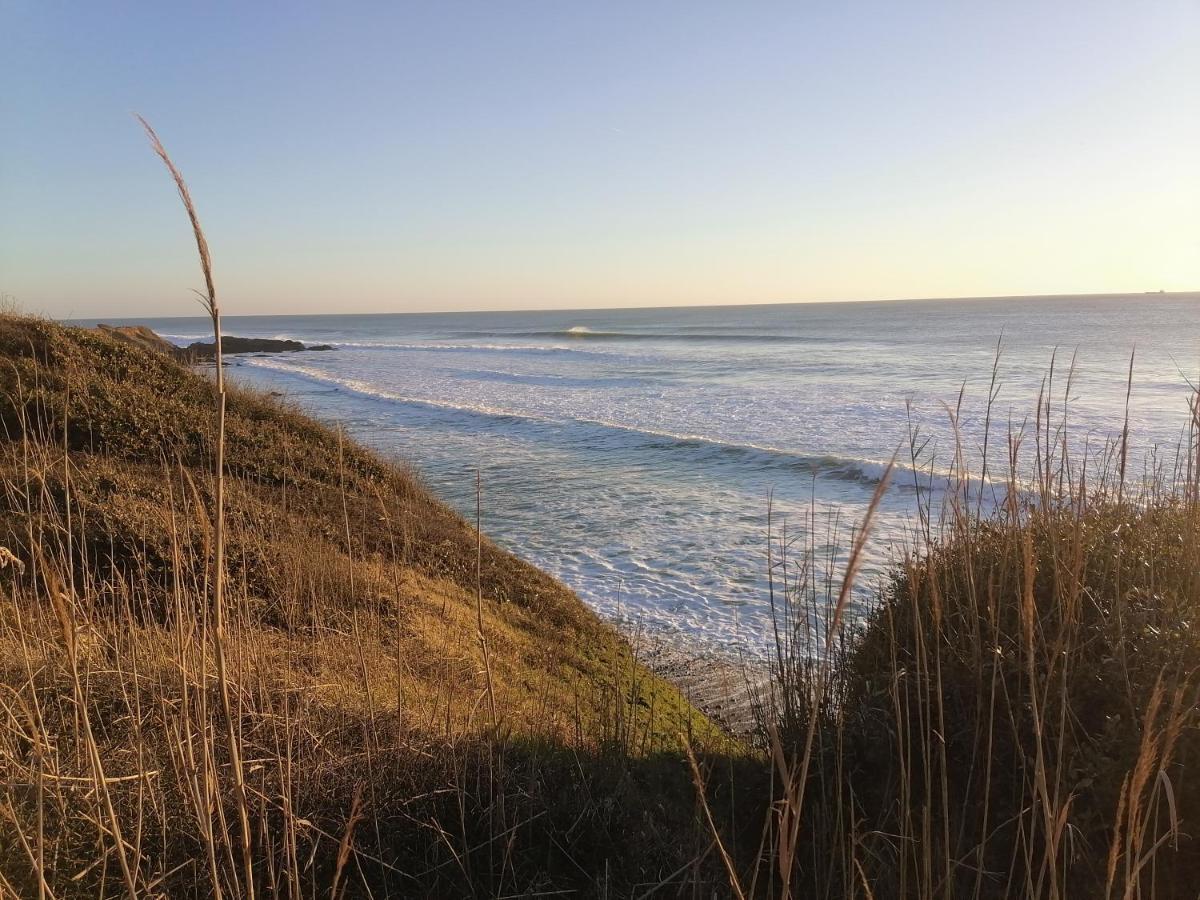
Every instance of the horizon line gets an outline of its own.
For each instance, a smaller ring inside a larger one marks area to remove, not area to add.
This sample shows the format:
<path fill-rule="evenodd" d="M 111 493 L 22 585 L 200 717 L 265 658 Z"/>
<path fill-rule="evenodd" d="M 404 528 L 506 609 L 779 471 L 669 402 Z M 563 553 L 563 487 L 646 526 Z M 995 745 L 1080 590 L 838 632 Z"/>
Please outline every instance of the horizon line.
<path fill-rule="evenodd" d="M 555 307 L 499 309 L 434 309 L 378 311 L 301 313 L 226 313 L 221 318 L 230 319 L 246 317 L 358 317 L 390 315 L 461 315 L 539 313 L 596 313 L 637 310 L 668 310 L 704 308 L 714 309 L 755 308 L 785 306 L 817 306 L 919 303 L 942 303 L 1040 299 L 1054 301 L 1124 297 L 1200 297 L 1200 288 L 1194 290 L 1172 291 L 1159 290 L 1135 292 L 1104 292 L 924 297 L 906 297 L 829 300 L 792 300 L 737 303 L 708 303 L 641 305 L 590 307 Z M 107 318 L 120 319 L 184 319 L 205 318 L 199 315 L 115 315 Z M 61 322 L 100 322 L 103 317 L 47 317 Z"/>

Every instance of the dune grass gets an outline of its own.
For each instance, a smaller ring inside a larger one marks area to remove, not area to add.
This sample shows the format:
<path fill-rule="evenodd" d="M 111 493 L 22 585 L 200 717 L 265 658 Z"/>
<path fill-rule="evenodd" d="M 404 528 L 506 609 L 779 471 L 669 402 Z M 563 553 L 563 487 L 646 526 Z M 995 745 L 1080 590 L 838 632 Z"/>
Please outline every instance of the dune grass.
<path fill-rule="evenodd" d="M 922 496 L 911 548 L 878 587 L 866 621 L 850 621 L 847 608 L 870 532 L 871 512 L 848 539 L 849 562 L 834 576 L 825 552 L 772 535 L 768 560 L 778 642 L 750 745 L 726 736 L 640 661 L 639 649 L 600 621 L 559 583 L 500 548 L 430 495 L 415 476 L 273 399 L 226 384 L 219 358 L 220 315 L 207 247 L 183 179 L 147 126 L 186 206 L 199 250 L 219 357 L 211 375 L 112 336 L 0 313 L 0 894 L 19 897 L 690 896 L 864 898 L 1192 898 L 1200 881 L 1195 764 L 1200 748 L 1200 451 L 1195 418 L 1173 464 L 1132 477 L 1127 427 L 1114 445 L 1080 455 L 1049 379 L 1029 431 L 1006 434 L 1007 470 L 971 472 L 959 451 L 947 492 Z M 915 433 L 908 457 L 921 468 Z"/>
<path fill-rule="evenodd" d="M 716 777 L 732 779 L 744 751 L 641 663 L 633 647 L 550 577 L 498 548 L 427 492 L 413 475 L 268 397 L 226 386 L 219 355 L 210 376 L 107 334 L 6 315 L 0 318 L 0 671 L 0 889 L 17 896 L 499 896 L 564 890 L 614 896 L 672 885 L 714 885 L 723 878 L 695 816 L 684 746 L 725 762 Z M 211 260 L 187 186 L 151 130 L 146 127 L 179 192 L 195 233 L 206 288 L 200 297 L 221 334 Z"/>
<path fill-rule="evenodd" d="M 1200 533 L 1195 467 L 1185 459 L 1138 480 L 1123 471 L 1124 446 L 1074 461 L 1044 420 L 1027 463 L 988 483 L 963 471 L 879 591 L 865 623 L 839 615 L 854 577 L 815 578 L 827 561 L 780 541 L 771 556 L 781 639 L 769 691 L 759 698 L 757 750 L 726 737 L 638 660 L 638 652 L 549 577 L 501 550 L 427 493 L 413 476 L 271 398 L 229 387 L 226 438 L 227 715 L 216 658 L 212 584 L 214 379 L 107 336 L 35 320 L 0 318 L 1 682 L 0 887 L 16 896 L 247 896 L 247 877 L 261 896 L 535 895 L 559 890 L 606 897 L 646 893 L 849 898 L 1190 897 L 1200 869 L 1197 797 Z M 243 760 L 249 867 L 228 737 Z M 852 561 L 870 536 L 864 527 L 849 542 Z"/>
<path fill-rule="evenodd" d="M 1116 441 L 1090 452 L 1069 441 L 1068 403 L 1053 403 L 1047 386 L 1029 431 L 1005 434 L 1007 472 L 972 472 L 958 451 L 948 490 L 936 505 L 925 495 L 910 549 L 876 591 L 867 621 L 848 625 L 841 612 L 865 528 L 853 537 L 847 573 L 839 585 L 813 543 L 798 549 L 780 540 L 773 561 L 778 642 L 769 689 L 759 702 L 759 743 L 774 769 L 775 785 L 761 853 L 732 874 L 734 894 L 838 898 L 1193 898 L 1200 875 L 1200 787 L 1196 783 L 1200 758 L 1200 514 L 1195 417 L 1172 463 L 1129 472 L 1128 427 Z"/>
<path fill-rule="evenodd" d="M 228 388 L 226 504 L 226 710 L 218 664 L 212 587 L 214 384 L 171 360 L 94 333 L 28 319 L 0 318 L 0 509 L 0 590 L 4 784 L 0 792 L 0 874 L 19 896 L 95 896 L 101 893 L 246 896 L 248 876 L 261 895 L 327 893 L 343 856 L 338 890 L 388 889 L 398 893 L 523 892 L 544 881 L 588 891 L 654 883 L 683 867 L 681 878 L 710 878 L 682 753 L 684 741 L 738 763 L 741 752 L 673 688 L 642 666 L 634 649 L 557 582 L 490 543 L 407 473 L 271 399 Z M 230 732 L 244 769 L 252 867 L 246 870 Z"/>

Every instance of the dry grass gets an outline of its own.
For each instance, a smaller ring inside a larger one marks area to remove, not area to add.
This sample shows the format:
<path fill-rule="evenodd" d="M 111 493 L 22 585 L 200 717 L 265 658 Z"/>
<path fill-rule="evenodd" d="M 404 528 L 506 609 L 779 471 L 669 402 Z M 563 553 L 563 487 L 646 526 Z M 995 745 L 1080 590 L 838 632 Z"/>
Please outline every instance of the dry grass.
<path fill-rule="evenodd" d="M 21 897 L 692 896 L 865 898 L 1192 898 L 1200 873 L 1199 802 L 1191 767 L 1200 750 L 1200 630 L 1200 401 L 1176 465 L 1136 484 L 1128 479 L 1129 429 L 1101 453 L 1076 457 L 1051 373 L 1029 434 L 1008 434 L 1008 474 L 969 471 L 961 451 L 943 505 L 922 505 L 915 548 L 881 589 L 866 623 L 847 623 L 846 611 L 884 482 L 852 541 L 842 578 L 820 578 L 836 553 L 779 539 L 768 560 L 778 640 L 771 689 L 760 701 L 757 754 L 723 736 L 560 584 L 492 544 L 403 471 L 275 401 L 225 386 L 211 257 L 185 182 L 151 129 L 142 122 L 184 201 L 196 239 L 218 348 L 215 379 L 112 337 L 0 313 L 0 895 Z M 908 458 L 919 468 L 921 441 L 915 432 Z"/>
<path fill-rule="evenodd" d="M 228 722 L 217 673 L 212 594 L 214 383 L 167 359 L 95 334 L 11 316 L 1 320 L 1 606 L 0 886 L 19 896 L 244 895 L 247 873 L 228 738 L 231 729 L 244 764 L 252 878 L 259 895 L 356 894 L 524 894 L 561 890 L 620 897 L 650 890 L 833 898 L 1184 897 L 1200 868 L 1192 824 L 1200 813 L 1189 767 L 1196 756 L 1200 521 L 1194 466 L 1183 460 L 1156 481 L 1122 478 L 1126 440 L 1086 468 L 1061 450 L 1063 429 L 1042 412 L 1028 465 L 1033 487 L 1017 484 L 1017 468 L 986 502 L 965 470 L 943 511 L 926 510 L 924 539 L 881 594 L 868 623 L 846 627 L 847 576 L 817 591 L 815 542 L 798 555 L 782 543 L 772 562 L 781 641 L 772 696 L 763 699 L 761 757 L 734 749 L 558 583 L 495 547 L 402 471 L 272 400 L 231 389 L 227 414 Z M 807 623 L 830 623 L 814 643 Z"/>
<path fill-rule="evenodd" d="M 713 883 L 720 875 L 694 811 L 680 735 L 711 751 L 733 747 L 673 689 L 638 664 L 630 647 L 555 581 L 490 543 L 401 470 L 266 397 L 229 390 L 225 485 L 227 711 L 218 668 L 213 589 L 214 382 L 169 360 L 100 335 L 25 318 L 0 318 L 0 547 L 4 547 L 0 607 L 0 874 L 14 895 L 245 896 L 248 877 L 261 896 L 373 890 L 376 895 L 520 893 L 553 885 L 599 893 L 671 883 Z M 230 734 L 243 766 L 251 867 L 247 870 Z"/>
<path fill-rule="evenodd" d="M 1134 483 L 1128 476 L 1128 428 L 1114 444 L 1084 455 L 1068 440 L 1067 403 L 1052 404 L 1052 374 L 1038 406 L 1034 434 L 1008 434 L 1008 475 L 991 484 L 967 469 L 964 452 L 955 453 L 955 474 L 939 509 L 925 500 L 912 552 L 879 590 L 869 620 L 847 631 L 842 614 L 846 587 L 819 575 L 833 568 L 812 543 L 798 550 L 780 540 L 773 569 L 779 640 L 771 688 L 760 704 L 760 740 L 775 769 L 774 809 L 766 821 L 762 849 L 733 875 L 735 893 L 748 895 L 886 898 L 1193 898 L 1200 873 L 1200 842 L 1193 837 L 1200 810 L 1194 767 L 1200 755 L 1200 630 L 1200 507 L 1196 482 L 1197 429 L 1181 445 L 1178 462 Z M 869 517 L 850 548 L 847 582 L 861 554 Z M 813 620 L 828 623 L 823 632 L 809 629 Z M 920 459 L 916 433 L 910 458 Z"/>
<path fill-rule="evenodd" d="M 553 580 L 495 547 L 403 472 L 272 400 L 231 389 L 227 414 L 228 721 L 218 675 L 212 604 L 214 384 L 167 359 L 93 334 L 26 319 L 0 319 L 2 453 L 1 606 L 0 885 L 18 896 L 244 895 L 247 876 L 261 895 L 537 894 L 561 889 L 609 897 L 649 892 L 848 898 L 1187 897 L 1200 865 L 1191 824 L 1200 814 L 1189 766 L 1200 749 L 1196 712 L 1200 643 L 1193 625 L 1200 596 L 1200 519 L 1194 466 L 1182 461 L 1156 481 L 1124 478 L 1125 439 L 1098 460 L 1073 461 L 1043 411 L 1028 466 L 1032 486 L 1017 483 L 1018 466 L 986 501 L 966 470 L 942 511 L 926 510 L 924 540 L 881 593 L 868 623 L 844 621 L 852 573 L 818 591 L 816 541 L 798 555 L 782 543 L 772 562 L 781 640 L 772 695 L 763 699 L 761 756 L 741 752 L 637 661 L 631 649 Z M 232 730 L 243 765 L 250 839 L 248 876 L 228 735 Z M 850 545 L 856 559 L 870 534 L 863 528 Z M 814 642 L 807 623 L 820 618 L 829 624 Z"/>
<path fill-rule="evenodd" d="M 216 673 L 226 728 L 226 740 L 240 825 L 240 845 L 244 879 L 239 886 L 235 881 L 234 890 L 243 892 L 249 900 L 254 900 L 253 841 L 249 818 L 249 806 L 240 741 L 234 729 L 235 713 L 231 703 L 226 647 L 228 638 L 226 602 L 225 529 L 225 436 L 227 401 L 222 346 L 221 312 L 214 281 L 210 251 L 187 184 L 154 130 L 144 118 L 137 116 L 154 150 L 168 169 L 192 226 L 206 289 L 200 299 L 211 320 L 214 336 L 214 363 L 216 434 L 213 466 L 214 504 L 212 515 L 212 555 L 208 581 L 212 589 L 213 641 Z M 127 885 L 132 896 L 137 891 L 126 869 Z M 221 886 L 215 880 L 214 889 L 219 896 Z"/>

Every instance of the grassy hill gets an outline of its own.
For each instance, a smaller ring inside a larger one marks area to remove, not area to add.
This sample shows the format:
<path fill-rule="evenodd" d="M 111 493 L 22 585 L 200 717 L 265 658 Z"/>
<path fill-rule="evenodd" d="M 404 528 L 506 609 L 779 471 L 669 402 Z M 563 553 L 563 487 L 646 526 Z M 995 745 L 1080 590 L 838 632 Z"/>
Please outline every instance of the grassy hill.
<path fill-rule="evenodd" d="M 720 878 L 697 819 L 683 740 L 717 752 L 733 746 L 671 686 L 640 665 L 632 648 L 554 579 L 492 544 L 424 489 L 416 477 L 274 400 L 235 388 L 229 392 L 226 428 L 226 630 L 218 637 L 211 606 L 215 417 L 213 380 L 166 357 L 104 334 L 9 315 L 0 319 L 0 662 L 5 727 L 0 735 L 0 869 L 6 889 L 29 896 L 92 896 L 104 892 L 202 896 L 331 894 L 521 894 L 551 887 L 619 894 L 665 880 L 700 882 Z M 215 653 L 219 637 L 229 664 L 221 685 Z M 222 689 L 232 698 L 230 719 L 223 716 Z"/>
<path fill-rule="evenodd" d="M 1198 765 L 1200 744 L 1200 450 L 1192 432 L 1175 466 L 1146 479 L 1126 478 L 1124 443 L 1085 460 L 1070 457 L 1066 424 L 1039 407 L 1029 484 L 1012 472 L 986 503 L 967 472 L 939 508 L 923 496 L 925 532 L 875 593 L 866 619 L 849 624 L 843 614 L 853 578 L 825 583 L 815 543 L 775 561 L 781 639 L 753 750 L 734 744 L 638 660 L 638 652 L 551 578 L 491 544 L 405 472 L 270 398 L 232 389 L 226 422 L 225 599 L 219 628 L 213 601 L 215 390 L 212 378 L 115 337 L 12 316 L 0 319 L 0 896 L 690 896 L 875 898 L 1192 898 L 1200 865 Z M 851 574 L 871 524 L 869 511 L 844 566 Z"/>

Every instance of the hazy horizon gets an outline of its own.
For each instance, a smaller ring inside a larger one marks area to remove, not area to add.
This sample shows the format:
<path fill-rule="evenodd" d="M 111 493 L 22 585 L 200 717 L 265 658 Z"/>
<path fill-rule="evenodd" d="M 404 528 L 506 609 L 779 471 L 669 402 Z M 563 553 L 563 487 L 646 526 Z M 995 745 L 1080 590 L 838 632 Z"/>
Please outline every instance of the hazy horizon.
<path fill-rule="evenodd" d="M 837 305 L 846 304 L 861 305 L 965 303 L 1003 300 L 1024 301 L 1031 300 L 1062 301 L 1144 296 L 1150 300 L 1157 298 L 1194 298 L 1200 300 L 1200 289 L 1175 291 L 1105 292 L 937 297 L 852 298 L 841 300 L 815 300 L 738 303 L 714 303 L 585 307 L 571 306 L 489 309 L 467 308 L 456 309 L 352 310 L 341 312 L 264 312 L 235 310 L 223 315 L 223 319 L 286 317 L 297 316 L 338 318 L 364 316 L 405 315 L 424 316 L 447 315 L 483 315 L 499 313 L 602 313 L 606 312 L 736 308 Z M 129 321 L 155 319 L 194 319 L 207 321 L 208 314 L 198 308 L 192 313 L 113 315 L 87 316 L 70 314 L 54 317 L 66 322 Z"/>
<path fill-rule="evenodd" d="M 56 8 L 23 0 L 0 3 L 11 69 L 26 77 L 0 101 L 0 293 L 13 295 L 24 309 L 57 317 L 118 318 L 195 314 L 191 291 L 200 282 L 192 238 L 173 188 L 130 113 L 151 120 L 191 185 L 213 252 L 218 287 L 229 315 L 586 309 L 1194 291 L 1200 286 L 1200 183 L 1193 166 L 1200 145 L 1200 5 L 1188 2 L 1019 4 L 983 9 L 931 3 L 904 9 L 880 3 L 834 10 L 773 3 L 750 10 L 714 5 L 552 7 L 539 4 L 362 10 L 298 6 L 284 12 L 233 5 Z"/>
<path fill-rule="evenodd" d="M 945 497 L 959 453 L 979 472 L 985 446 L 997 471 L 1005 471 L 1013 443 L 985 440 L 989 421 L 1009 422 L 1019 435 L 1050 396 L 1070 409 L 1072 453 L 1107 447 L 1126 426 L 1133 448 L 1174 447 L 1189 424 L 1199 345 L 1200 295 L 1148 295 L 598 310 L 361 315 L 238 316 L 225 320 L 226 334 L 330 347 L 332 351 L 232 354 L 227 361 L 231 382 L 272 394 L 419 470 L 429 487 L 470 518 L 477 470 L 487 491 L 487 534 L 567 583 L 591 606 L 636 628 L 751 656 L 769 651 L 771 634 L 763 540 L 768 496 L 774 515 L 806 532 L 819 508 L 861 522 L 896 448 L 903 447 L 894 483 L 875 510 L 871 571 L 883 572 L 890 549 L 913 523 L 914 481 Z M 207 319 L 134 319 L 178 346 L 212 339 Z M 1147 458 L 1136 450 L 1129 460 L 1135 472 Z"/>

